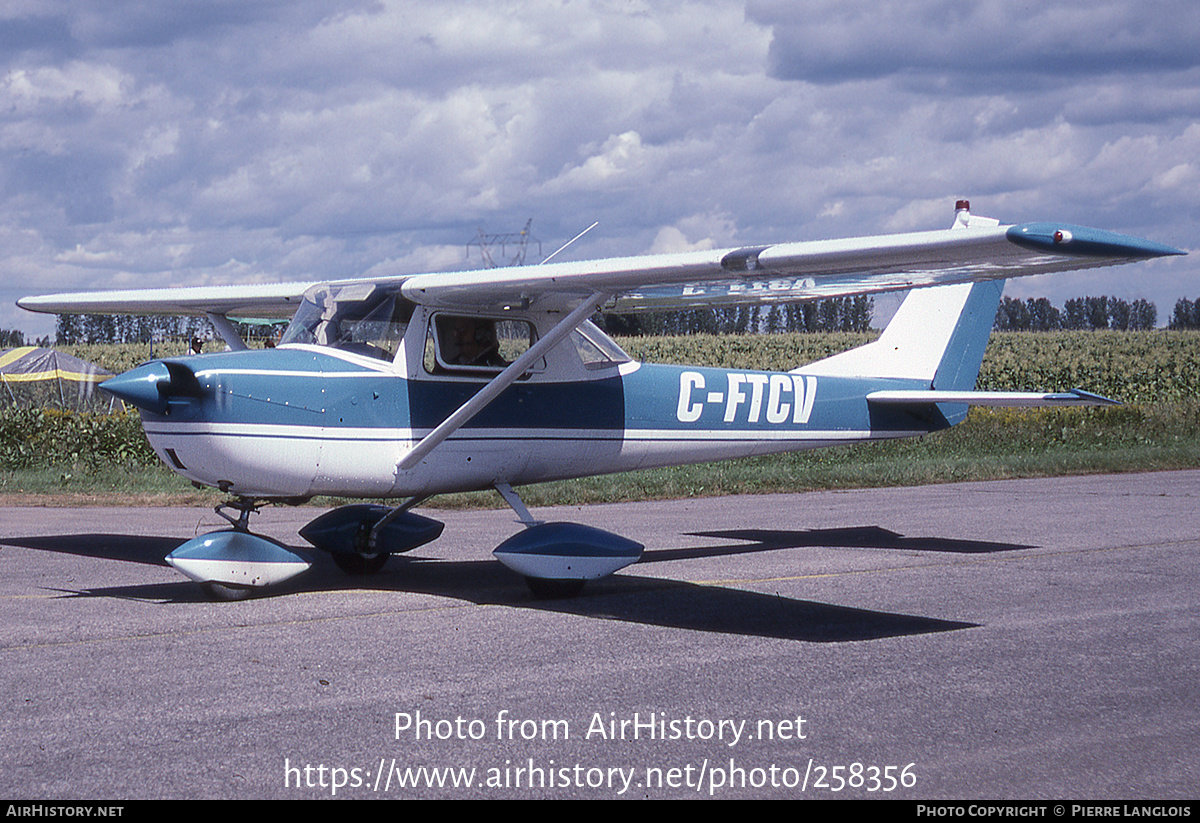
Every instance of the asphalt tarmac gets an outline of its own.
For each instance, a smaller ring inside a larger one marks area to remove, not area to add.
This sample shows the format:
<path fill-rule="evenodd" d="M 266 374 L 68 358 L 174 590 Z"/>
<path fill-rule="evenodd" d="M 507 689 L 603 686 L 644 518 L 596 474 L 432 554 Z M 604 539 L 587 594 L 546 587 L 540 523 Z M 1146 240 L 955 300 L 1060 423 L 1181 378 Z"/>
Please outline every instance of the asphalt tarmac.
<path fill-rule="evenodd" d="M 1172 472 L 534 510 L 541 520 L 575 520 L 645 542 L 644 560 L 568 600 L 537 600 L 489 552 L 520 527 L 509 510 L 423 513 L 447 522 L 444 535 L 367 579 L 346 577 L 322 556 L 307 574 L 247 602 L 213 603 L 161 560 L 182 541 L 222 524 L 210 511 L 166 508 L 0 508 L 0 797 L 34 799 L 524 797 L 752 797 L 1101 800 L 1195 798 L 1200 780 L 1200 535 L 1200 472 Z M 296 530 L 320 510 L 270 508 L 253 518 L 253 529 L 302 548 Z"/>

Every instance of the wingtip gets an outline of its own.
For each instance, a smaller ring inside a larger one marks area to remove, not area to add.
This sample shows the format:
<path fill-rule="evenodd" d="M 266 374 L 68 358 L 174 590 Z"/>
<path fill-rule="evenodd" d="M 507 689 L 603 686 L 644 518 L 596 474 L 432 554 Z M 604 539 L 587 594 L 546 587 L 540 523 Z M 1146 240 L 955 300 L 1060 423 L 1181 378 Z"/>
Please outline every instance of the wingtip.
<path fill-rule="evenodd" d="M 1074 225 L 1042 222 L 1018 224 L 1010 227 L 1006 234 L 1010 241 L 1025 248 L 1050 254 L 1073 256 L 1106 257 L 1129 259 L 1148 259 L 1160 257 L 1186 255 L 1185 251 L 1153 241 L 1129 235 Z"/>
<path fill-rule="evenodd" d="M 1067 393 L 1071 396 L 1087 402 L 1093 405 L 1102 406 L 1116 406 L 1123 405 L 1121 401 L 1086 391 L 1080 388 L 1073 388 Z"/>
<path fill-rule="evenodd" d="M 46 310 L 38 305 L 39 301 L 37 296 L 27 296 L 18 299 L 15 304 L 22 309 L 33 312 L 44 312 Z"/>

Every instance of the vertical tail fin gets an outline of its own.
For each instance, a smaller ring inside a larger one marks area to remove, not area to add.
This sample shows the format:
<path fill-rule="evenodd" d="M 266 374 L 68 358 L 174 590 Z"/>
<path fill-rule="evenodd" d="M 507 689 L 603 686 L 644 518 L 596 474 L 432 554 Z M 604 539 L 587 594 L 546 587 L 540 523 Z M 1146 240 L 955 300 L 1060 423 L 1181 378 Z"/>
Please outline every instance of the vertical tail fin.
<path fill-rule="evenodd" d="M 1003 288 L 1003 279 L 975 283 L 915 289 L 909 293 L 879 338 L 873 342 L 799 368 L 794 372 L 808 375 L 904 379 L 921 381 L 928 388 L 947 390 L 969 390 L 974 388 Z"/>
<path fill-rule="evenodd" d="M 972 284 L 948 343 L 945 348 L 932 381 L 932 389 L 968 391 L 974 389 L 1004 287 L 1004 280 Z"/>

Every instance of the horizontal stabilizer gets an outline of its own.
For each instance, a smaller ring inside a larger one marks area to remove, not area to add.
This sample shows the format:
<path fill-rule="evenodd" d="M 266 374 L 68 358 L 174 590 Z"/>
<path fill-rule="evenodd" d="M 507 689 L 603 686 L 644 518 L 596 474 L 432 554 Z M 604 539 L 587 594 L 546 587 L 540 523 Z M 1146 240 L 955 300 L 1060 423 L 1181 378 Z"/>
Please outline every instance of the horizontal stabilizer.
<path fill-rule="evenodd" d="M 916 390 L 889 390 L 872 392 L 865 396 L 870 403 L 898 406 L 925 406 L 936 403 L 948 403 L 995 407 L 1049 407 L 1121 405 L 1118 401 L 1077 389 L 1066 392 L 1055 393 Z"/>

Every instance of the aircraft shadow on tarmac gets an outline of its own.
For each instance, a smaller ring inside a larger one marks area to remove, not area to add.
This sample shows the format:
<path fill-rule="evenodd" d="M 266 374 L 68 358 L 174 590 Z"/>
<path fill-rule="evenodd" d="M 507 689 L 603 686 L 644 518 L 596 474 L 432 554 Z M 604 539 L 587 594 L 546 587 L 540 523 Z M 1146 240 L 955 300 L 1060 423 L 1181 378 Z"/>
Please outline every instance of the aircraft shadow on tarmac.
<path fill-rule="evenodd" d="M 455 598 L 482 605 L 497 605 L 699 631 L 815 642 L 846 642 L 974 628 L 977 624 L 840 606 L 715 585 L 704 585 L 623 573 L 589 583 L 580 596 L 564 599 L 535 600 L 518 577 L 492 560 L 453 561 L 407 556 L 394 556 L 382 572 L 370 577 L 346 577 L 321 552 L 308 552 L 315 564 L 308 573 L 264 592 L 257 600 L 309 592 L 360 589 L 414 593 Z M 692 533 L 697 536 L 743 540 L 747 544 L 648 550 L 640 562 L 647 563 L 809 547 L 851 547 L 976 553 L 1017 550 L 1026 546 L 933 538 L 907 538 L 876 526 L 802 531 L 733 530 Z M 163 557 L 177 546 L 180 539 L 109 534 L 80 534 L 3 539 L 1 544 L 164 567 Z M 107 597 L 182 603 L 206 600 L 197 585 L 183 580 L 175 582 L 79 590 L 57 589 L 66 597 Z M 238 608 L 237 604 L 213 604 L 213 608 Z"/>
<path fill-rule="evenodd" d="M 0 544 L 73 555 L 132 562 L 167 567 L 165 556 L 183 543 L 181 539 L 168 537 L 93 533 L 67 535 L 0 538 Z"/>
<path fill-rule="evenodd" d="M 646 552 L 640 562 L 644 563 L 799 548 L 849 548 L 978 554 L 1020 550 L 1034 548 L 1029 545 L 931 537 L 910 537 L 876 526 L 860 526 L 796 531 L 767 529 L 741 529 L 691 532 L 693 536 L 745 541 L 745 546 L 722 545 L 718 546 L 655 550 Z"/>

